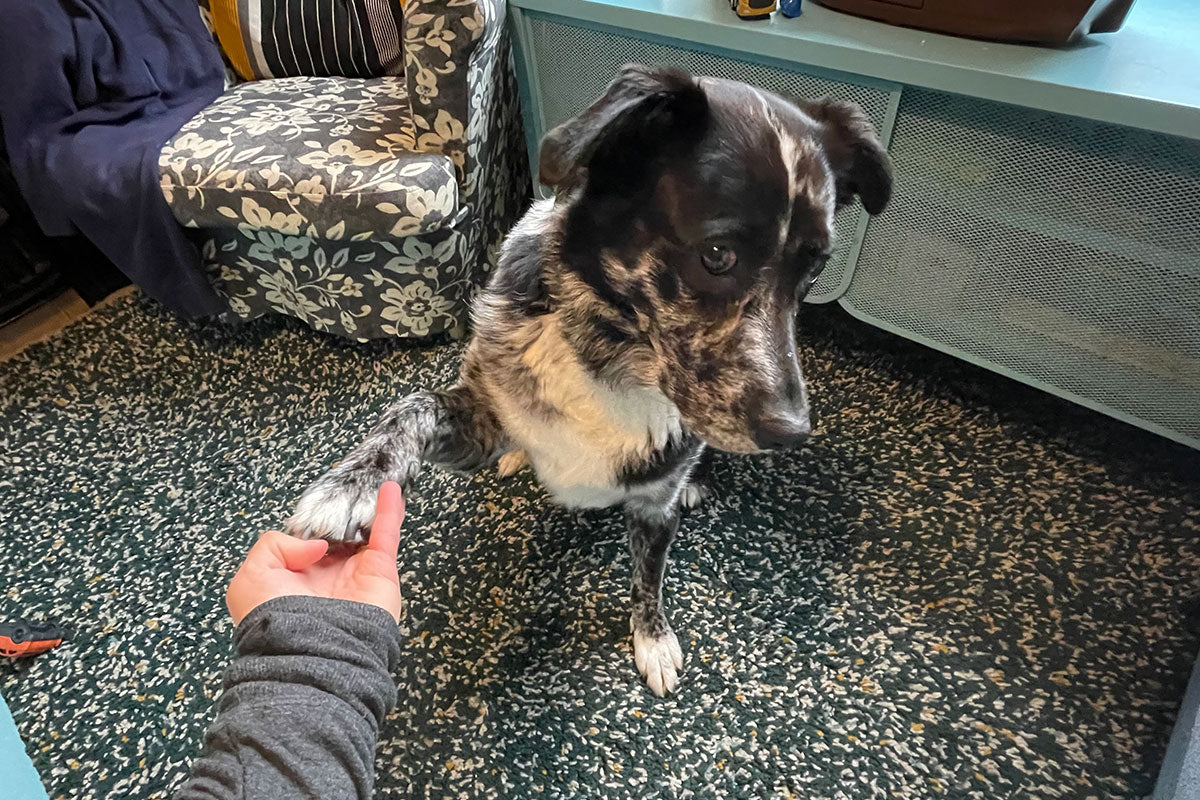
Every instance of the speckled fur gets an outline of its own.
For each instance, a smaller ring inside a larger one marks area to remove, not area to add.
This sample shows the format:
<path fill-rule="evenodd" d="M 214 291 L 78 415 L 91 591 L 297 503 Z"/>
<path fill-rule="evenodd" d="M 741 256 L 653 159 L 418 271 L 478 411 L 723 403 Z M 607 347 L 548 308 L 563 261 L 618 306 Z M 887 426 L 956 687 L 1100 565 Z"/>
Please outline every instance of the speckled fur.
<path fill-rule="evenodd" d="M 511 233 L 502 250 L 499 267 L 473 305 L 475 335 L 465 353 L 459 383 L 449 391 L 409 396 L 389 410 L 362 443 L 304 493 L 287 525 L 295 535 L 359 542 L 372 522 L 374 488 L 389 478 L 407 485 L 425 462 L 468 472 L 518 452 L 557 502 L 574 508 L 624 507 L 628 523 L 633 567 L 631 623 L 636 663 L 656 695 L 674 690 L 683 656 L 663 610 L 662 588 L 669 548 L 678 528 L 678 505 L 704 447 L 751 453 L 799 440 L 809 429 L 808 395 L 797 355 L 794 318 L 831 245 L 839 182 L 877 213 L 890 195 L 890 172 L 873 129 L 847 131 L 818 120 L 798 104 L 741 84 L 636 66 L 626 68 L 592 107 L 548 134 L 542 152 L 540 179 L 559 190 L 555 199 L 537 202 Z M 728 273 L 705 271 L 699 253 L 717 242 L 739 255 Z M 864 170 L 859 157 L 840 170 L 825 149 L 849 146 L 870 152 L 874 170 Z M 854 107 L 811 104 L 832 119 L 865 120 Z M 693 487 L 683 499 L 693 504 L 701 492 Z"/>

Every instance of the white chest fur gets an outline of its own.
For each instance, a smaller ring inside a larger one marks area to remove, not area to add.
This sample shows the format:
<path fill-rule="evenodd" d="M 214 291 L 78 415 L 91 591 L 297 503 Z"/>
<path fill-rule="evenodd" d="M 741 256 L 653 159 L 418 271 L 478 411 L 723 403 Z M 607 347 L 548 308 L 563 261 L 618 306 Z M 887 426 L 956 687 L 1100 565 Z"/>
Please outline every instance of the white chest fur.
<path fill-rule="evenodd" d="M 549 415 L 531 414 L 520 400 L 500 394 L 494 398 L 497 412 L 512 441 L 522 449 L 543 484 L 559 503 L 575 507 L 605 507 L 624 502 L 631 494 L 617 482 L 618 469 L 627 462 L 647 457 L 681 432 L 680 412 L 659 390 L 643 387 L 613 388 L 594 379 L 564 340 L 554 319 L 546 317 L 541 333 L 522 353 L 523 366 L 537 379 L 539 401 L 557 412 Z"/>

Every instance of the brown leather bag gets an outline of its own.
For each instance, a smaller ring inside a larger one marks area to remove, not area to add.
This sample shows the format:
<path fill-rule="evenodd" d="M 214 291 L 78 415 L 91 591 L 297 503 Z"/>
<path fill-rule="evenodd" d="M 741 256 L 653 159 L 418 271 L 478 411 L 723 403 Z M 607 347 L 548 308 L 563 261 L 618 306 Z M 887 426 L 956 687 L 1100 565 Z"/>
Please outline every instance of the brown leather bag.
<path fill-rule="evenodd" d="M 1029 42 L 1053 45 L 1074 44 L 1090 33 L 1114 32 L 1121 27 L 1135 0 L 980 0 L 816 0 L 829 8 L 894 24 L 969 37 L 1003 41 Z"/>

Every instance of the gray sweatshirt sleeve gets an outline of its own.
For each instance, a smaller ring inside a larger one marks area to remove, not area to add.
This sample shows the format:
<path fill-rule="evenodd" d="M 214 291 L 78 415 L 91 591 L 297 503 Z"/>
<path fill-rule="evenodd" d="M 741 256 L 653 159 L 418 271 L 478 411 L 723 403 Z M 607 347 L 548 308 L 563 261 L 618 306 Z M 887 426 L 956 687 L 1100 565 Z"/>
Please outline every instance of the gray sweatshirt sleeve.
<path fill-rule="evenodd" d="M 393 674 L 399 654 L 399 630 L 393 618 L 378 607 L 346 601 L 294 596 L 267 601 L 247 615 L 235 631 L 236 659 L 228 666 L 216 717 L 206 737 L 204 752 L 193 765 L 193 774 L 176 795 L 176 800 L 275 800 L 279 798 L 320 798 L 324 800 L 368 800 L 374 788 L 374 758 L 379 724 L 397 699 Z"/>

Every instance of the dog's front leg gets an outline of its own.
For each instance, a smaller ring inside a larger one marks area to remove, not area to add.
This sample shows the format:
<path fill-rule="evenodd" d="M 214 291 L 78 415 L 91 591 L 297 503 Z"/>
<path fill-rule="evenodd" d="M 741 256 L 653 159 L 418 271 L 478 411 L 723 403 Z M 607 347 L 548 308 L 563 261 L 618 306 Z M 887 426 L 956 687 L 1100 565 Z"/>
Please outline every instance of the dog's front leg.
<path fill-rule="evenodd" d="M 427 462 L 453 470 L 472 471 L 493 462 L 504 450 L 504 433 L 485 402 L 467 387 L 461 385 L 444 392 L 420 392 L 408 396 L 387 409 L 364 440 L 340 462 L 306 489 L 285 526 L 291 534 L 303 538 L 324 538 L 333 541 L 360 542 L 366 537 L 374 517 L 376 494 L 381 483 L 392 479 L 405 488 Z"/>
<path fill-rule="evenodd" d="M 648 507 L 640 504 L 630 504 L 626 509 L 632 561 L 632 601 L 631 626 L 635 663 L 652 691 L 661 697 L 675 689 L 683 662 L 679 642 L 663 611 L 662 592 L 668 551 L 678 529 L 679 515 L 676 504 L 672 502 L 665 508 Z"/>

